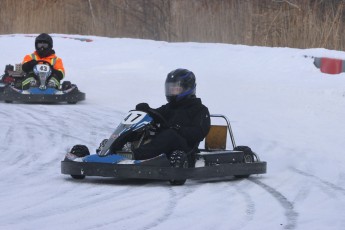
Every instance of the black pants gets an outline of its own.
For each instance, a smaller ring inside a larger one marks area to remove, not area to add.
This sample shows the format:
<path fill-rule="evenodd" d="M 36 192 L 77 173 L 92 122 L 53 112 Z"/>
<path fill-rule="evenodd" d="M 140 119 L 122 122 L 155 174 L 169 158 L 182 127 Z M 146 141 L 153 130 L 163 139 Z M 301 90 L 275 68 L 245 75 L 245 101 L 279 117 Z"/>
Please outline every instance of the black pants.
<path fill-rule="evenodd" d="M 168 156 L 175 150 L 179 150 L 187 152 L 191 150 L 192 148 L 188 146 L 187 142 L 183 137 L 178 134 L 178 132 L 172 129 L 167 129 L 162 131 L 154 137 L 152 141 L 146 144 L 141 146 L 133 151 L 135 160 L 140 160 L 152 158 L 161 154 L 164 153 Z"/>

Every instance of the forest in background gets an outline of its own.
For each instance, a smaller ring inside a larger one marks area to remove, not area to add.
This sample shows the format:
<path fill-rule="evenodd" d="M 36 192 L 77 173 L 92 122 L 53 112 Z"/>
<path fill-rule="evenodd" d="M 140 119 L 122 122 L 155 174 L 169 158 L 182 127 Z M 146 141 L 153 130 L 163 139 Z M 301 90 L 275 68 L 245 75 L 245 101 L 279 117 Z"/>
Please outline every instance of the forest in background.
<path fill-rule="evenodd" d="M 236 44 L 277 47 L 312 48 L 320 47 L 338 50 L 345 50 L 344 22 L 345 17 L 344 0 L 0 0 L 0 34 L 30 33 L 29 34 L 42 32 L 53 33 L 89 35 L 112 37 L 138 38 L 176 42 L 203 42 Z"/>

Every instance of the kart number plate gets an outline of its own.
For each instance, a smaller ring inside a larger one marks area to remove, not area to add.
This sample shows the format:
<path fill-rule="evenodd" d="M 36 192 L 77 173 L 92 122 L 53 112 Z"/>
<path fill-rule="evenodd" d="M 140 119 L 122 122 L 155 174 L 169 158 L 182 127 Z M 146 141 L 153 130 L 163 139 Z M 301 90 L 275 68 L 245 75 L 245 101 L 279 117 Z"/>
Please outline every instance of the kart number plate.
<path fill-rule="evenodd" d="M 122 124 L 127 125 L 129 125 L 137 123 L 143 119 L 147 113 L 139 111 L 132 111 L 128 113 L 124 119 L 123 118 Z"/>
<path fill-rule="evenodd" d="M 48 65 L 44 64 L 37 64 L 37 68 L 36 66 L 37 70 L 38 70 L 42 73 L 48 73 L 50 71 L 50 67 Z"/>

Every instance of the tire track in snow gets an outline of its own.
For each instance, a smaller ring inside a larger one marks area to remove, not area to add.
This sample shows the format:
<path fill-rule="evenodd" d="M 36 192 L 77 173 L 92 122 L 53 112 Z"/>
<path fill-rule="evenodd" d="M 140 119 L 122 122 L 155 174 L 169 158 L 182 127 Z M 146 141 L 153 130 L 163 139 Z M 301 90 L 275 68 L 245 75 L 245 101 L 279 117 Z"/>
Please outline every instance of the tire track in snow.
<path fill-rule="evenodd" d="M 293 167 L 289 168 L 296 173 L 304 176 L 307 177 L 311 178 L 315 180 L 321 184 L 324 185 L 329 188 L 335 191 L 342 193 L 344 196 L 345 194 L 345 189 L 330 182 L 323 180 L 320 178 L 316 176 L 303 171 L 295 168 Z"/>
<path fill-rule="evenodd" d="M 169 218 L 173 212 L 177 204 L 177 200 L 179 199 L 175 198 L 178 196 L 177 192 L 171 187 L 169 187 L 168 190 L 169 194 L 168 199 L 164 212 L 151 223 L 139 229 L 146 230 L 151 229 L 158 226 L 164 222 L 169 219 Z"/>
<path fill-rule="evenodd" d="M 246 219 L 245 223 L 246 223 L 253 220 L 256 212 L 256 208 L 255 203 L 251 196 L 243 189 L 241 188 L 240 184 L 237 184 L 236 187 L 237 188 L 236 191 L 238 191 L 243 198 L 246 204 L 245 215 L 245 219 Z M 243 228 L 245 225 L 244 223 Z"/>
<path fill-rule="evenodd" d="M 142 193 L 140 189 L 141 187 L 145 187 L 146 184 L 141 181 L 135 185 L 135 191 L 133 188 L 132 183 L 104 179 L 94 178 L 87 180 L 75 180 L 71 178 L 65 178 L 64 189 L 57 189 L 56 192 L 47 195 L 40 199 L 41 202 L 23 206 L 16 212 L 19 219 L 30 221 L 34 220 L 41 221 L 52 216 L 58 216 L 62 213 L 66 214 L 69 213 L 76 216 L 79 210 L 91 210 L 97 207 L 103 207 L 105 200 L 107 204 L 111 203 L 115 203 L 114 207 L 116 207 L 116 200 L 136 197 L 140 197 Z M 44 179 L 44 184 L 41 180 L 37 180 L 33 183 L 26 184 L 26 185 L 37 189 L 25 195 L 29 197 L 34 197 L 37 191 L 44 190 L 46 182 L 50 179 Z M 120 212 L 132 209 L 132 205 L 128 206 L 124 206 Z M 110 222 L 115 226 L 119 219 L 115 219 Z M 81 190 L 87 191 L 78 196 L 75 195 Z M 73 202 L 65 203 L 64 200 L 70 200 L 73 196 Z M 133 216 L 122 216 L 125 221 Z M 3 216 L 5 217 L 0 216 L 0 223 L 2 218 L 7 219 L 9 214 Z M 115 192 L 112 187 L 117 185 L 121 185 L 121 187 L 116 187 Z M 103 222 L 102 226 L 106 225 L 109 223 Z M 48 205 L 50 202 L 52 205 Z M 63 202 L 58 202 L 60 200 Z"/>
<path fill-rule="evenodd" d="M 305 183 L 303 183 L 299 188 L 295 198 L 294 198 L 293 202 L 296 203 L 301 202 L 308 198 L 309 195 L 311 190 L 311 187 L 309 182 Z"/>
<path fill-rule="evenodd" d="M 232 190 L 231 193 L 232 198 L 233 197 L 237 195 L 241 196 L 243 198 L 245 205 L 244 220 L 242 224 L 238 225 L 237 229 L 238 228 L 244 228 L 248 223 L 254 219 L 256 212 L 256 206 L 254 201 L 251 196 L 245 191 L 244 186 L 248 183 L 242 183 L 246 181 L 247 180 L 238 179 L 234 179 L 232 176 L 227 178 L 228 179 L 222 178 L 221 180 L 217 179 L 209 179 L 197 180 L 203 183 L 217 183 L 215 184 L 222 183 L 219 181 L 226 181 L 226 187 L 230 187 L 231 189 L 234 185 L 237 188 Z M 226 189 L 220 189 L 220 190 L 224 191 Z M 230 202 L 229 206 L 233 205 Z M 217 189 L 219 189 L 220 188 L 218 186 Z"/>
<path fill-rule="evenodd" d="M 157 227 L 169 219 L 174 212 L 175 209 L 179 202 L 182 202 L 183 199 L 192 194 L 197 190 L 196 188 L 188 186 L 189 187 L 171 187 L 171 185 L 168 185 L 169 196 L 168 200 L 169 200 L 167 204 L 164 212 L 160 216 L 149 224 L 139 229 L 146 230 L 151 229 Z M 175 191 L 178 190 L 180 191 Z"/>
<path fill-rule="evenodd" d="M 331 199 L 332 199 L 335 204 L 339 205 L 339 207 L 342 207 L 342 201 L 343 199 L 339 196 L 344 196 L 345 194 L 345 189 L 342 187 L 328 181 L 322 179 L 312 174 L 296 168 L 294 167 L 290 167 L 289 169 L 293 172 L 299 175 L 303 176 L 309 185 L 304 184 L 305 187 L 307 187 L 308 191 L 312 188 L 316 186 Z M 340 221 L 339 222 L 338 226 L 344 226 L 345 222 L 344 218 L 338 218 L 331 221 L 336 222 Z M 330 215 L 334 218 L 336 218 L 336 216 L 331 210 L 333 209 L 330 209 L 328 214 L 325 215 Z M 341 172 L 339 175 L 341 180 L 343 176 Z M 305 196 L 308 194 L 304 194 Z"/>
<path fill-rule="evenodd" d="M 58 110 L 59 107 L 54 108 L 58 111 L 58 115 L 55 114 L 56 111 L 47 109 L 47 107 L 42 107 L 40 112 L 45 114 L 44 119 L 40 119 L 43 117 L 37 115 L 37 111 L 33 112 L 31 110 L 27 111 L 28 115 L 36 122 L 35 126 L 41 130 L 43 130 L 49 134 L 45 136 L 50 140 L 51 144 L 55 145 L 60 142 L 54 141 L 58 138 L 72 138 L 82 142 L 83 143 L 88 143 L 88 140 L 86 140 L 77 136 L 72 135 L 70 129 L 74 127 L 74 123 L 75 124 L 81 123 L 77 121 L 82 121 L 88 124 L 87 120 L 81 119 L 79 113 L 72 110 L 68 110 L 68 116 L 61 115 L 59 114 L 65 112 L 65 110 Z M 70 117 L 67 121 L 65 117 Z"/>
<path fill-rule="evenodd" d="M 0 147 L 1 152 L 7 152 L 9 149 L 9 145 L 10 147 L 13 142 L 13 127 L 8 127 L 8 128 L 5 134 L 4 135 L 4 139 L 2 139 L 4 144 L 3 143 Z M 6 128 L 2 126 L 2 129 L 4 129 Z"/>
<path fill-rule="evenodd" d="M 294 204 L 290 201 L 281 193 L 272 187 L 256 179 L 250 178 L 248 180 L 256 184 L 265 190 L 278 201 L 285 211 L 285 215 L 287 222 L 287 223 L 284 228 L 285 229 L 295 229 L 297 226 L 297 219 L 299 215 L 294 209 Z"/>
<path fill-rule="evenodd" d="M 101 206 L 105 200 L 111 202 L 112 198 L 119 196 L 123 196 L 131 189 L 128 187 L 113 192 L 109 192 L 103 195 L 101 192 L 97 192 L 97 190 L 90 192 L 86 195 L 84 194 L 86 199 L 76 199 L 71 203 L 60 202 L 62 205 L 55 205 L 59 203 L 58 200 L 61 200 L 61 193 L 57 194 L 53 193 L 43 199 L 38 203 L 26 206 L 21 207 L 23 210 L 16 212 L 17 218 L 29 222 L 33 220 L 37 221 L 41 221 L 49 218 L 53 216 L 58 216 L 62 214 L 68 214 L 73 215 L 80 210 L 88 210 L 92 209 L 96 206 Z M 76 190 L 77 189 L 73 188 L 65 191 L 63 197 L 69 196 L 73 196 Z M 0 218 L 0 222 L 5 222 L 4 217 L 6 220 L 11 213 L 6 213 L 8 214 Z M 51 206 L 46 205 L 51 203 Z M 86 190 L 88 187 L 85 187 Z M 25 210 L 25 212 L 21 211 Z"/>
<path fill-rule="evenodd" d="M 13 115 L 13 110 L 8 110 L 7 112 L 6 108 L 2 110 L 1 111 L 0 116 L 1 132 L 4 134 L 0 134 L 3 136 L 2 142 L 0 147 L 1 151 L 7 152 L 11 149 L 11 145 L 13 148 L 13 144 L 15 141 L 17 136 L 16 135 L 16 129 L 14 129 L 18 126 L 12 124 L 16 124 L 21 123 L 22 117 L 23 114 L 19 112 L 14 114 Z"/>
<path fill-rule="evenodd" d="M 17 166 L 17 169 L 27 165 L 31 162 L 38 158 L 36 154 L 26 154 L 28 149 L 32 146 L 30 141 L 33 139 L 32 131 L 41 132 L 34 128 L 37 122 L 32 118 L 28 112 L 31 107 L 10 105 L 16 107 L 15 110 L 11 109 L 9 113 L 0 114 L 6 116 L 2 119 L 7 122 L 2 126 L 4 128 L 1 130 L 7 130 L 4 140 L 1 146 L 2 151 L 7 151 L 6 157 L 2 159 L 9 166 L 6 170 L 11 170 L 10 166 Z"/>
<path fill-rule="evenodd" d="M 173 212 L 177 204 L 179 199 L 176 198 L 181 195 L 176 192 L 173 187 L 168 187 L 168 195 L 166 199 L 168 201 L 165 205 L 164 211 L 159 213 L 159 215 L 153 220 L 149 223 L 145 225 L 139 227 L 138 229 L 148 230 L 156 227 L 168 220 L 171 215 Z M 128 219 L 139 218 L 139 219 L 148 212 L 145 207 L 145 209 L 143 210 L 134 209 L 130 216 L 123 216 L 123 215 L 118 218 L 114 219 L 105 223 L 105 222 L 96 226 L 93 226 L 89 229 L 93 229 L 106 228 L 112 226 L 121 225 L 122 220 L 123 221 L 128 221 Z M 141 196 L 142 191 L 137 190 L 138 196 Z M 120 227 L 119 227 L 119 229 L 125 229 Z M 153 199 L 156 197 L 150 197 Z M 165 193 L 165 190 L 162 192 Z"/>

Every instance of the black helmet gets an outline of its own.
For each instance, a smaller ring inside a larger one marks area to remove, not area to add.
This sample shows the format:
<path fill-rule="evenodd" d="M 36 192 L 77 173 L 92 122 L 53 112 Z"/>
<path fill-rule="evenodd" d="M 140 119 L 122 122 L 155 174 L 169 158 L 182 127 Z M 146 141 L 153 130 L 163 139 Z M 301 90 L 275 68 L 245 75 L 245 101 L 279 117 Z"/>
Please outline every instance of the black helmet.
<path fill-rule="evenodd" d="M 195 96 L 196 86 L 196 79 L 194 73 L 186 69 L 177 69 L 172 71 L 167 75 L 167 77 L 165 83 L 165 91 L 166 97 L 168 102 L 174 102 L 181 101 L 179 100 L 186 98 L 193 97 Z"/>
<path fill-rule="evenodd" d="M 41 57 L 44 57 L 49 56 L 53 47 L 53 41 L 51 36 L 45 33 L 43 33 L 36 37 L 35 42 L 35 48 L 38 53 Z M 48 45 L 43 45 L 46 44 Z M 44 44 L 41 44 L 42 43 Z"/>

